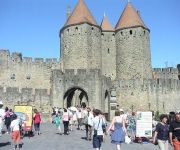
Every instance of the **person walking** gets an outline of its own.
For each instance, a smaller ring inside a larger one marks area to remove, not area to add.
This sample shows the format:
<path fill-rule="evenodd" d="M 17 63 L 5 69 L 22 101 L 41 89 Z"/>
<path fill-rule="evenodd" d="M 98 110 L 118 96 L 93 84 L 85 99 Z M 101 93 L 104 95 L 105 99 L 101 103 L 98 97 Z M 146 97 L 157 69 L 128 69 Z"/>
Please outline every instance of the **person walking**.
<path fill-rule="evenodd" d="M 2 132 L 4 121 L 3 122 L 5 115 L 5 110 L 3 108 L 3 104 L 1 100 L 0 103 L 0 137 L 2 134 Z"/>
<path fill-rule="evenodd" d="M 117 150 L 121 150 L 121 142 L 122 144 L 125 140 L 125 135 L 127 135 L 127 133 L 125 125 L 125 121 L 121 115 L 119 110 L 116 110 L 115 113 L 115 117 L 113 118 L 109 128 L 108 131 L 109 133 L 111 130 L 111 142 L 112 144 L 116 144 L 116 148 Z"/>
<path fill-rule="evenodd" d="M 132 115 L 128 117 L 128 131 L 131 138 L 131 141 L 134 141 L 135 140 L 136 130 L 136 119 L 135 112 L 132 112 Z"/>
<path fill-rule="evenodd" d="M 34 120 L 34 127 L 36 134 L 36 135 L 40 135 L 40 126 L 41 120 L 41 116 L 37 109 L 34 109 L 33 122 Z"/>
<path fill-rule="evenodd" d="M 68 112 L 69 120 L 68 131 L 73 131 L 74 122 L 73 121 L 73 113 L 71 109 L 70 111 L 70 107 L 67 111 Z"/>
<path fill-rule="evenodd" d="M 19 119 L 18 119 L 16 114 L 13 114 L 12 119 L 13 119 L 10 125 L 12 139 L 14 144 L 14 149 L 19 149 L 20 147 L 19 148 L 20 138 L 20 124 Z"/>
<path fill-rule="evenodd" d="M 79 108 L 77 112 L 76 112 L 78 124 L 77 130 L 82 130 L 82 120 L 83 118 L 81 109 Z"/>
<path fill-rule="evenodd" d="M 70 133 L 68 132 L 69 126 L 69 122 L 70 116 L 69 118 L 69 113 L 68 113 L 66 108 L 64 108 L 64 110 L 62 118 L 64 126 L 64 135 L 68 135 Z"/>
<path fill-rule="evenodd" d="M 92 112 L 94 113 L 93 126 L 94 131 L 93 138 L 93 148 L 95 148 L 95 150 L 101 150 L 101 146 L 103 141 L 103 134 L 104 136 L 102 125 L 106 123 L 103 122 L 103 120 L 100 113 L 101 113 L 101 111 L 97 109 L 96 109 Z"/>
<path fill-rule="evenodd" d="M 103 119 L 103 123 L 102 127 L 104 135 L 104 136 L 107 135 L 107 129 L 106 131 L 107 126 L 107 122 L 105 116 L 105 115 L 101 110 L 100 114 L 102 119 Z"/>
<path fill-rule="evenodd" d="M 10 129 L 11 119 L 11 114 L 8 107 L 6 107 L 5 110 L 5 123 L 7 131 L 7 133 L 10 133 Z"/>
<path fill-rule="evenodd" d="M 88 121 L 86 125 L 85 124 L 86 134 L 86 139 L 88 140 L 92 140 L 92 133 L 93 119 L 94 117 L 92 113 L 90 108 L 88 106 L 87 109 L 87 113 Z"/>
<path fill-rule="evenodd" d="M 54 119 L 55 124 L 58 130 L 60 135 L 62 134 L 61 131 L 61 120 L 60 111 L 57 115 L 56 113 L 56 117 Z"/>
<path fill-rule="evenodd" d="M 163 114 L 160 116 L 160 123 L 157 124 L 156 127 L 154 136 L 153 141 L 154 145 L 155 144 L 157 139 L 158 145 L 160 150 L 168 150 L 168 142 L 169 136 L 168 138 L 169 130 L 169 126 L 167 125 L 168 117 L 167 115 Z"/>
<path fill-rule="evenodd" d="M 175 117 L 175 121 L 170 124 L 170 131 L 169 133 L 170 143 L 173 147 L 174 145 L 174 150 L 180 150 L 180 113 L 176 113 Z"/>

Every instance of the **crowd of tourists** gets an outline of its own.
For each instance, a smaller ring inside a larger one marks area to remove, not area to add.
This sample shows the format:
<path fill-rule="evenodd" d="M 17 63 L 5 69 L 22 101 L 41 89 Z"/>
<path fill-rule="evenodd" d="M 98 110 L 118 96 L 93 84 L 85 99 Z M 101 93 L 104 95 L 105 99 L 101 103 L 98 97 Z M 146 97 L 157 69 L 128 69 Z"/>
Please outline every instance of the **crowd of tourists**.
<path fill-rule="evenodd" d="M 80 107 L 82 108 L 76 107 L 77 108 L 71 107 L 73 108 L 63 109 L 53 108 L 52 119 L 60 133 L 61 134 L 68 135 L 70 131 L 71 131 L 77 127 L 77 130 L 85 130 L 86 136 L 86 140 L 92 140 L 93 148 L 100 150 L 103 140 L 109 133 L 111 136 L 111 143 L 116 145 L 116 149 L 119 150 L 121 149 L 121 144 L 125 142 L 129 144 L 134 142 L 141 143 L 144 141 L 152 142 L 156 145 L 158 145 L 160 150 L 168 150 L 169 142 L 174 148 L 174 150 L 180 150 L 180 113 L 171 112 L 169 115 L 165 114 L 160 115 L 158 121 L 153 117 L 152 123 L 153 131 L 153 135 L 152 139 L 148 139 L 143 137 L 136 137 L 136 114 L 134 111 L 130 116 L 128 113 L 124 113 L 123 109 L 119 109 L 118 106 L 116 112 L 115 110 L 115 115 L 107 129 L 107 123 L 104 114 L 100 110 L 96 109 L 91 110 L 89 107 Z M 61 123 L 64 124 L 64 133 L 59 129 Z"/>
<path fill-rule="evenodd" d="M 110 135 L 112 144 L 116 145 L 116 150 L 121 150 L 121 144 L 123 143 L 144 142 L 142 141 L 146 138 L 136 137 L 136 113 L 134 112 L 130 115 L 117 107 L 115 114 L 110 123 L 107 122 L 104 114 L 101 110 L 97 109 L 92 109 L 83 105 L 81 107 L 77 106 L 78 107 L 63 108 L 53 107 L 51 116 L 52 120 L 52 124 L 57 128 L 57 132 L 61 135 L 67 136 L 71 134 L 71 131 L 75 130 L 79 130 L 79 132 L 84 132 L 85 137 L 84 139 L 92 142 L 92 147 L 97 150 L 102 150 L 101 147 L 106 136 Z M 160 115 L 159 121 L 155 121 L 153 118 L 153 131 L 152 143 L 158 145 L 160 150 L 168 150 L 169 142 L 174 148 L 174 150 L 180 150 L 180 112 L 175 113 L 171 112 L 170 115 L 164 114 Z M 19 149 L 21 144 L 22 146 L 22 141 L 21 137 L 22 133 L 22 121 L 12 110 L 7 107 L 3 110 L 3 104 L 0 100 L 0 137 L 2 133 L 3 125 L 5 125 L 7 134 L 11 134 L 15 149 Z M 41 134 L 40 131 L 41 115 L 36 108 L 34 111 L 33 118 L 34 130 L 34 134 L 38 136 Z M 146 139 L 146 140 L 150 141 L 150 139 Z M 62 125 L 64 127 L 61 129 Z"/>

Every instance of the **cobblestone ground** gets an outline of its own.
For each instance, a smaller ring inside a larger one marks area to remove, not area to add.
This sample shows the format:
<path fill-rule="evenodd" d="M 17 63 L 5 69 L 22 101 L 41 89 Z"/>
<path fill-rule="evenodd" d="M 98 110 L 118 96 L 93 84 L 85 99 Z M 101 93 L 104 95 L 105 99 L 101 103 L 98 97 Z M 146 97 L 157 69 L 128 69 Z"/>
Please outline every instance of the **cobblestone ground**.
<path fill-rule="evenodd" d="M 85 136 L 85 131 L 79 131 L 75 130 L 71 132 L 69 136 L 64 135 L 60 135 L 56 133 L 56 129 L 54 125 L 52 124 L 42 124 L 41 129 L 42 134 L 39 137 L 38 135 L 30 138 L 26 137 L 23 140 L 23 142 L 22 149 L 27 150 L 92 150 L 92 143 L 93 142 L 82 139 L 83 136 Z M 158 150 L 158 147 L 153 145 L 154 144 L 132 144 L 126 145 L 128 144 L 122 144 L 122 150 Z M 4 134 L 0 139 L 0 150 L 8 150 L 12 149 L 11 140 L 10 136 L 8 134 Z M 110 139 L 109 136 L 107 136 L 102 146 L 102 150 L 115 150 L 115 146 L 110 143 Z M 169 150 L 173 150 L 172 149 L 171 145 Z"/>

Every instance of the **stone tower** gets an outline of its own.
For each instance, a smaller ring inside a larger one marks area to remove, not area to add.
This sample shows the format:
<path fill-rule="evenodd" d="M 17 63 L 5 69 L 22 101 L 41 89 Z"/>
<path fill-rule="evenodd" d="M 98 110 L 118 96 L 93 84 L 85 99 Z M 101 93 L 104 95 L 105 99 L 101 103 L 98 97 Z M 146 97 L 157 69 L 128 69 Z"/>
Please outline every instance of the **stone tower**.
<path fill-rule="evenodd" d="M 108 19 L 106 15 L 105 14 L 101 23 L 101 28 L 102 32 L 101 36 L 102 46 L 102 74 L 108 77 L 110 77 L 113 81 L 116 77 L 116 54 L 115 33 L 114 29 Z"/>
<path fill-rule="evenodd" d="M 63 69 L 100 69 L 101 67 L 101 31 L 94 18 L 89 10 L 83 0 L 79 0 L 77 5 L 60 32 L 61 44 L 61 51 L 62 65 Z"/>
<path fill-rule="evenodd" d="M 131 3 L 129 1 L 123 12 L 117 24 L 115 29 L 116 31 L 116 46 L 117 54 L 116 58 L 117 64 L 116 63 L 117 69 L 117 78 L 126 79 L 136 79 L 151 78 L 152 75 L 151 70 L 151 64 L 150 45 L 150 41 L 149 36 L 150 30 L 146 27 L 138 13 L 133 7 Z"/>

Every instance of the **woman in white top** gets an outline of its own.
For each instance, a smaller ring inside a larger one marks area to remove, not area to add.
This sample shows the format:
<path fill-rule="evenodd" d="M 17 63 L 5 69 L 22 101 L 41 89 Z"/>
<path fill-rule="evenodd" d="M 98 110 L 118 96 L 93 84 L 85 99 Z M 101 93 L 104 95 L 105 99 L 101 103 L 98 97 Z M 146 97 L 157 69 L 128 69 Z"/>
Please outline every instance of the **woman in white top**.
<path fill-rule="evenodd" d="M 87 116 L 88 118 L 87 119 L 88 121 L 86 125 L 85 126 L 86 132 L 86 136 L 87 140 L 91 140 L 92 138 L 92 134 L 93 120 L 94 116 L 93 115 L 90 108 L 88 106 L 87 108 Z"/>
<path fill-rule="evenodd" d="M 1 107 L 3 107 L 3 104 L 1 100 L 0 103 L 0 136 L 1 136 L 4 122 L 3 122 L 5 115 L 5 110 Z"/>
<path fill-rule="evenodd" d="M 12 118 L 13 120 L 10 125 L 10 127 L 12 134 L 11 132 L 13 142 L 15 147 L 15 149 L 19 149 L 20 137 L 20 129 L 19 124 L 20 126 L 20 120 L 18 119 L 16 114 L 13 114 Z"/>
<path fill-rule="evenodd" d="M 97 109 L 96 109 L 92 112 L 94 113 L 93 126 L 94 131 L 93 140 L 93 148 L 95 148 L 97 150 L 101 150 L 101 145 L 103 141 L 103 137 L 104 133 L 103 132 L 102 125 L 104 124 L 103 120 L 101 116 L 101 111 Z"/>
<path fill-rule="evenodd" d="M 64 108 L 64 110 L 62 118 L 64 126 L 64 135 L 68 135 L 69 134 L 68 130 L 69 126 L 69 114 L 66 108 Z"/>
<path fill-rule="evenodd" d="M 77 130 L 82 130 L 82 118 L 83 118 L 81 109 L 79 108 L 77 112 L 76 113 L 77 116 L 78 126 Z"/>

